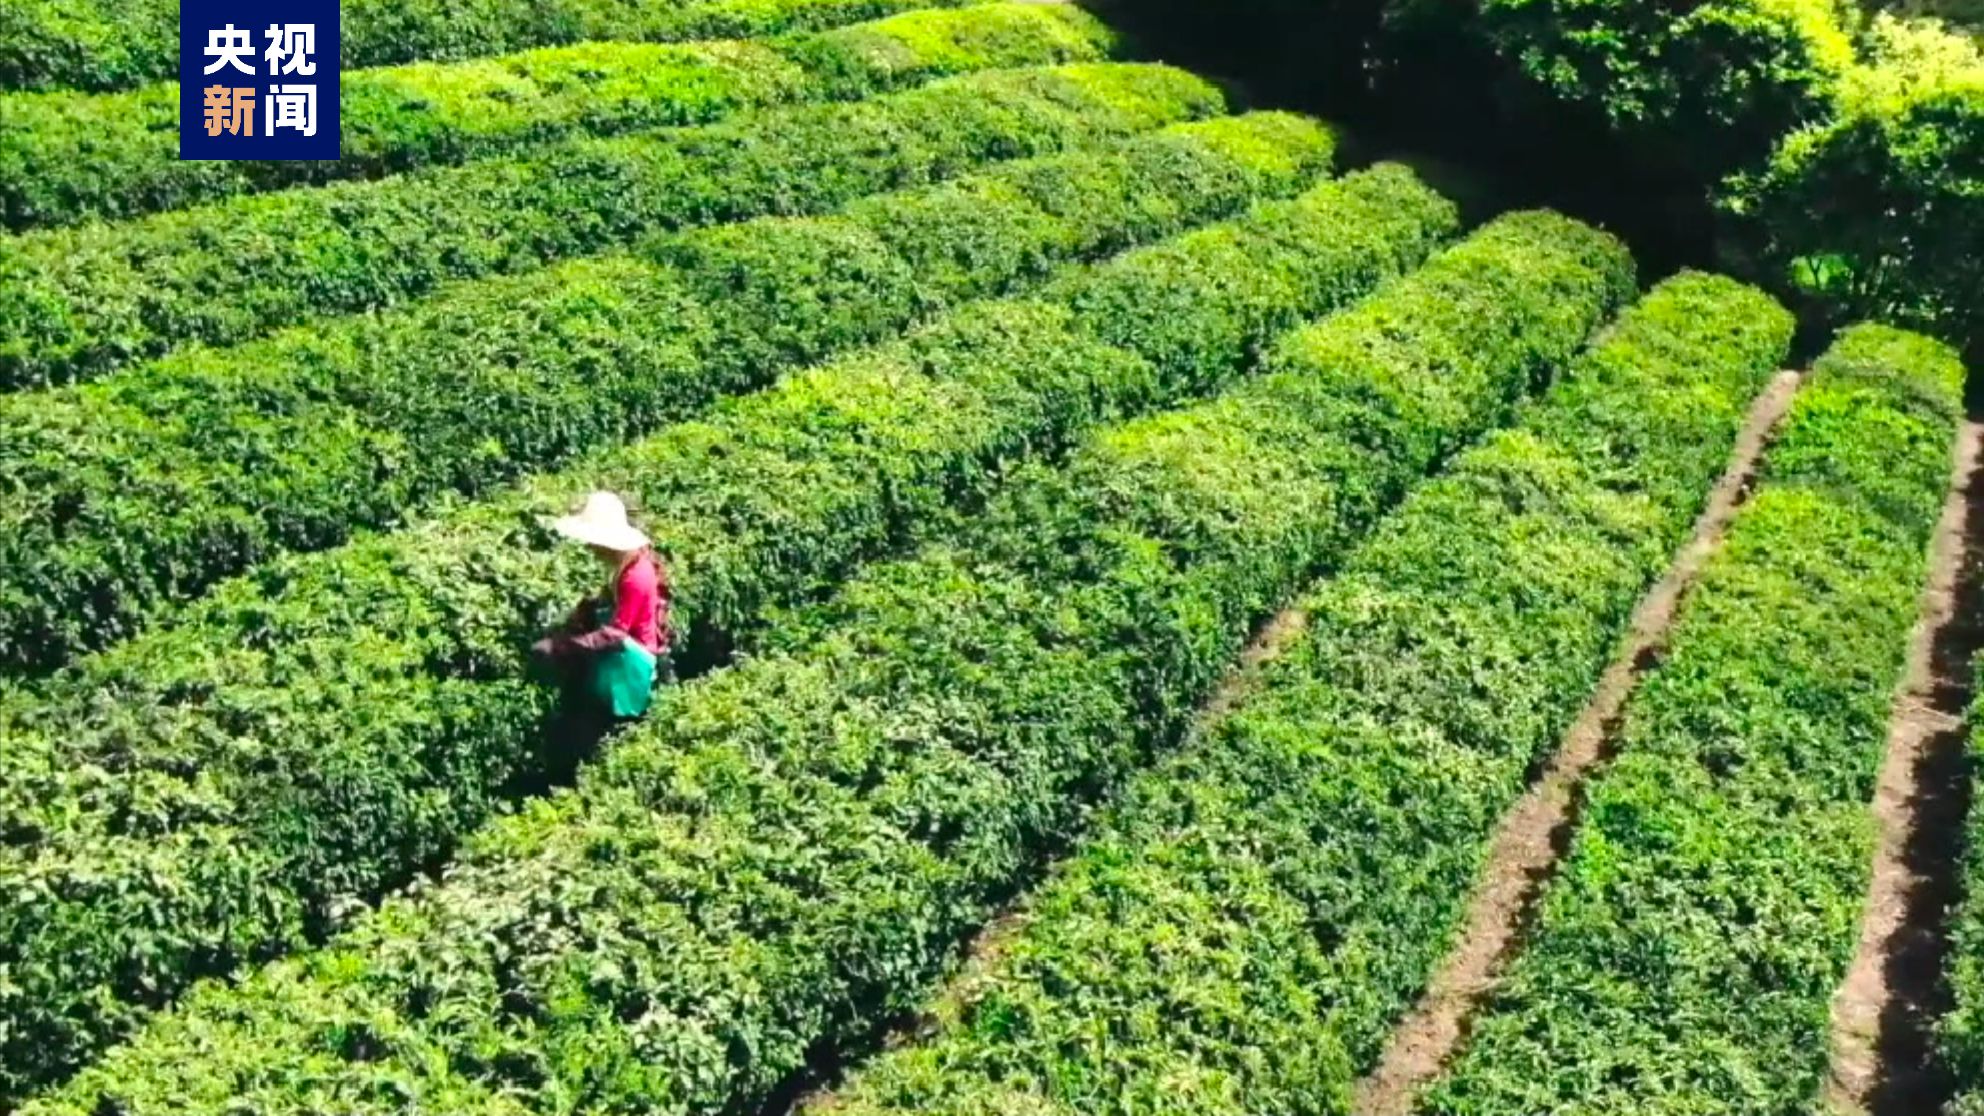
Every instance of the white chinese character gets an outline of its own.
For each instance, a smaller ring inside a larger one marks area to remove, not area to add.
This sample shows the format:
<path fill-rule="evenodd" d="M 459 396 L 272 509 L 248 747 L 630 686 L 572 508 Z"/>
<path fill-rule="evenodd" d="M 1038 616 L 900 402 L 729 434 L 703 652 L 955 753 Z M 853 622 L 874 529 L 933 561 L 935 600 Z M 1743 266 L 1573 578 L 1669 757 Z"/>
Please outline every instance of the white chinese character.
<path fill-rule="evenodd" d="M 314 52 L 314 24 L 271 24 L 264 32 L 270 43 L 265 56 L 271 76 L 293 73 L 308 76 L 314 75 L 316 71 L 315 61 L 311 56 Z"/>
<path fill-rule="evenodd" d="M 249 32 L 237 29 L 229 22 L 222 30 L 209 30 L 209 43 L 204 52 L 207 56 L 217 58 L 213 63 L 205 67 L 202 73 L 211 75 L 229 64 L 248 76 L 256 74 L 251 62 L 243 62 L 244 58 L 252 60 L 253 50 Z"/>
<path fill-rule="evenodd" d="M 273 136 L 277 128 L 288 128 L 299 131 L 306 137 L 315 136 L 317 129 L 317 86 L 313 84 L 290 84 L 286 85 L 272 85 L 264 105 L 265 136 Z"/>

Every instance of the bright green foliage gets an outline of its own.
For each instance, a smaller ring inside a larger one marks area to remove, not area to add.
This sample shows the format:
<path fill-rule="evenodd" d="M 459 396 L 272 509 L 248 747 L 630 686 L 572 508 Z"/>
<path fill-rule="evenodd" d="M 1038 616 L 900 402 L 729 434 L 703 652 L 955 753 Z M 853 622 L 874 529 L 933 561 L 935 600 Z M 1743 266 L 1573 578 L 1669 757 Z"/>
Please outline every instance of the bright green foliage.
<path fill-rule="evenodd" d="M 1944 974 L 1954 1005 L 1938 1026 L 1936 1057 L 1953 1082 L 1953 1095 L 1946 1109 L 1947 1116 L 1979 1116 L 1984 1113 L 1984 795 L 1977 792 L 1974 775 L 1984 754 L 1984 703 L 1977 702 L 1975 694 L 1984 694 L 1984 685 L 1975 690 L 1970 715 L 1969 768 L 1973 773 L 1972 799 L 1963 837 L 1965 850 L 1961 864 L 1964 898 L 1952 917 L 1950 954 Z"/>
<path fill-rule="evenodd" d="M 580 472 L 641 496 L 659 533 L 674 547 L 683 581 L 679 602 L 693 660 L 749 635 L 775 606 L 790 604 L 855 562 L 884 552 L 917 528 L 931 534 L 950 512 L 974 510 L 1012 462 L 1063 446 L 1083 426 L 1211 391 L 1243 368 L 1265 339 L 1302 318 L 1342 305 L 1421 261 L 1455 227 L 1453 208 L 1400 167 L 1382 165 L 1289 202 L 1259 205 L 1243 218 L 1128 254 L 1090 272 L 1066 276 L 1036 299 L 975 306 L 899 346 L 811 373 L 717 415 L 601 459 L 528 497 L 538 506 L 570 491 Z"/>
<path fill-rule="evenodd" d="M 648 720 L 580 774 L 579 786 L 496 823 L 469 846 L 445 882 L 389 904 L 326 951 L 266 968 L 237 989 L 213 985 L 29 1113 L 200 1110 L 222 1096 L 286 1111 L 561 1111 L 578 1099 L 597 1111 L 750 1112 L 818 1046 L 858 1037 L 908 1003 L 962 931 L 1082 819 L 1086 801 L 1175 735 L 1256 618 L 1347 545 L 1449 448 L 1496 419 L 1562 362 L 1630 284 L 1630 264 L 1615 241 L 1557 217 L 1533 214 L 1505 219 L 1354 309 L 1280 347 L 1279 370 L 1202 406 L 1116 427 L 1088 443 L 1062 471 L 1027 466 L 983 512 L 917 557 L 873 568 L 825 606 L 782 624 L 776 646 L 732 669 L 668 694 Z"/>
<path fill-rule="evenodd" d="M 580 40 L 669 41 L 725 37 L 757 37 L 789 30 L 826 28 L 911 9 L 944 6 L 954 0 L 346 0 L 341 4 L 342 62 L 346 70 L 412 61 L 462 59 Z M 122 89 L 177 75 L 179 53 L 178 0 L 0 0 L 0 90 L 49 88 Z"/>
<path fill-rule="evenodd" d="M 1806 1111 L 1816 1105 L 1827 1056 L 1828 1006 L 1856 948 L 1873 838 L 1868 804 L 1883 751 L 1890 705 L 1925 573 L 1925 545 L 1943 502 L 1963 369 L 1947 348 L 1883 326 L 1849 329 L 1820 360 L 1766 453 L 1758 485 L 1684 601 L 1665 655 L 1630 698 L 1619 735 L 1620 757 L 1591 786 L 1572 847 L 1542 901 L 1533 931 L 1490 1007 L 1475 1021 L 1470 1047 L 1428 1101 L 1429 1113 L 1468 1114 Z"/>
<path fill-rule="evenodd" d="M 336 161 L 181 161 L 178 157 L 179 90 L 176 82 L 153 85 L 126 94 L 22 93 L 0 96 L 0 224 L 15 229 L 139 215 L 233 195 L 305 183 L 376 177 L 426 165 L 459 163 L 570 135 L 602 135 L 645 128 L 706 123 L 743 108 L 801 101 L 853 99 L 955 73 L 998 67 L 1096 60 L 1109 46 L 1107 29 L 1072 7 L 1002 4 L 967 10 L 925 10 L 853 27 L 768 41 L 677 45 L 587 43 L 465 63 L 412 65 L 347 74 L 342 82 L 341 157 Z"/>
<path fill-rule="evenodd" d="M 1881 0 L 1880 7 L 1898 16 L 1944 21 L 1952 30 L 1969 35 L 1984 45 L 1984 0 Z"/>
<path fill-rule="evenodd" d="M 1096 63 L 971 75 L 868 101 L 772 110 L 702 127 L 609 139 L 577 139 L 520 161 L 491 161 L 382 180 L 260 195 L 115 225 L 53 230 L 18 237 L 0 257 L 0 389 L 84 378 L 197 341 L 234 342 L 316 316 L 390 305 L 424 293 L 446 279 L 525 271 L 552 260 L 603 250 L 657 229 L 722 222 L 767 213 L 818 212 L 860 195 L 942 178 L 991 159 L 1053 152 L 1207 113 L 1220 105 L 1219 93 L 1198 78 L 1164 67 Z"/>
<path fill-rule="evenodd" d="M 1492 60 L 1488 74 L 1521 79 L 1495 89 L 1463 89 L 1459 97 L 1498 96 L 1511 128 L 1544 132 L 1589 120 L 1613 141 L 1601 155 L 1561 150 L 1557 156 L 1610 191 L 1626 173 L 1651 176 L 1679 210 L 1700 210 L 1679 218 L 1705 251 L 1715 250 L 1727 267 L 1798 297 L 1802 317 L 1828 323 L 1874 318 L 1930 330 L 1963 346 L 1984 344 L 1984 65 L 1974 41 L 1933 20 L 1868 19 L 1847 0 L 1388 0 L 1393 52 L 1411 63 L 1424 38 L 1475 44 Z"/>
<path fill-rule="evenodd" d="M 1514 425 L 1460 456 L 1445 475 L 1424 485 L 1304 604 L 1308 626 L 1235 710 L 1190 748 L 1138 778 L 1091 836 L 1025 905 L 1016 934 L 962 996 L 942 1004 L 937 1037 L 883 1056 L 842 1092 L 835 1113 L 1124 1115 L 1348 1112 L 1350 1090 L 1423 986 L 1457 927 L 1495 823 L 1586 700 L 1637 598 L 1682 540 L 1742 421 L 1747 402 L 1789 348 L 1791 317 L 1760 294 L 1727 280 L 1689 274 L 1662 283 Z"/>
<path fill-rule="evenodd" d="M 571 759 L 535 754 L 545 696 L 520 681 L 520 649 L 596 575 L 571 548 L 551 545 L 539 519 L 601 483 L 654 510 L 648 524 L 671 550 L 680 614 L 704 631 L 745 629 L 902 542 L 917 522 L 980 502 L 1008 461 L 1055 449 L 1101 419 L 1207 390 L 1269 333 L 1297 316 L 1342 302 L 1422 257 L 1454 222 L 1450 206 L 1392 167 L 1061 279 L 1048 300 L 975 304 L 900 344 L 837 361 L 691 423 L 412 530 L 285 562 L 222 588 L 169 625 L 53 680 L 39 703 L 17 702 L 0 815 L 48 903 L 10 909 L 0 923 L 15 952 L 14 1032 L 44 1051 L 88 1047 L 127 1024 L 130 1009 L 90 1009 L 287 941 L 354 894 L 369 895 L 441 855 L 503 797 Z M 1108 212 L 1113 197 L 1146 207 L 1152 181 L 1093 186 L 1091 212 Z M 1041 180 L 1078 178 L 1066 159 L 1031 168 Z M 150 803 L 141 832 L 122 821 L 140 798 Z M 866 203 L 907 216 L 914 197 Z"/>
<path fill-rule="evenodd" d="M 177 70 L 179 35 L 179 5 L 177 0 L 122 0 L 109 12 L 101 0 L 0 0 L 0 90 L 75 85 L 87 88 L 115 88 L 170 75 Z"/>
<path fill-rule="evenodd" d="M 190 350 L 83 387 L 0 397 L 0 488 L 16 494 L 0 518 L 0 667 L 44 669 L 134 631 L 159 604 L 184 599 L 273 552 L 331 546 L 360 528 L 398 523 L 444 492 L 469 493 L 696 412 L 716 397 L 762 385 L 781 371 L 886 335 L 943 306 L 1041 281 L 1056 262 L 1105 254 L 1237 209 L 1257 195 L 1291 192 L 1331 159 L 1329 132 L 1285 114 L 1206 121 L 1135 139 L 1108 155 L 1021 162 L 957 184 L 864 201 L 832 219 L 768 219 L 674 235 L 636 256 L 579 261 L 525 276 L 461 285 L 405 310 L 293 330 L 231 350 Z"/>
<path fill-rule="evenodd" d="M 1825 304 L 1828 314 L 1905 322 L 1984 345 L 1984 57 L 1970 41 L 1948 34 L 1937 25 L 1912 25 L 1884 19 L 1874 25 L 1874 57 L 1849 80 L 1839 115 L 1790 135 L 1764 171 L 1732 184 L 1726 205 L 1738 213 L 1760 259 Z"/>

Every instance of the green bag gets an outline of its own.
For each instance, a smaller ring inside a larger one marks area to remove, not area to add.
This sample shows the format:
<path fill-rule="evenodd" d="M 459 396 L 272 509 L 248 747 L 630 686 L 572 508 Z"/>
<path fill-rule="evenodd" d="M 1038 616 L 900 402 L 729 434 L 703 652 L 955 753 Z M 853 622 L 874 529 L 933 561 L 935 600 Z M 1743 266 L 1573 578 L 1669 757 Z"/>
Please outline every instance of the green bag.
<path fill-rule="evenodd" d="M 657 675 L 657 657 L 630 638 L 623 638 L 617 647 L 597 652 L 593 657 L 589 682 L 590 696 L 599 706 L 616 718 L 627 719 L 644 715 L 651 703 Z M 611 600 L 600 603 L 596 613 L 596 623 L 604 624 L 611 620 L 613 608 Z"/>
<path fill-rule="evenodd" d="M 593 698 L 616 718 L 637 718 L 647 711 L 653 696 L 657 663 L 656 656 L 631 639 L 623 639 L 618 647 L 596 653 L 592 664 L 591 687 Z"/>

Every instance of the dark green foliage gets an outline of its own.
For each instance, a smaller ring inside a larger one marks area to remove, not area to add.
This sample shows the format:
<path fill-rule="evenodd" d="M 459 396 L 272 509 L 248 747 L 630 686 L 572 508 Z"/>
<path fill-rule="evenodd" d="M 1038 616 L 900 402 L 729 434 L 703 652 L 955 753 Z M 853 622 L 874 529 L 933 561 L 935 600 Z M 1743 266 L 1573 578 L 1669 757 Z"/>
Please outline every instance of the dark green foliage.
<path fill-rule="evenodd" d="M 125 218 L 283 186 L 382 176 L 430 165 L 461 163 L 564 137 L 706 123 L 748 107 L 806 101 L 854 99 L 952 74 L 998 67 L 1097 60 L 1109 45 L 1108 31 L 1072 7 L 1002 4 L 970 9 L 913 12 L 869 24 L 769 41 L 679 45 L 589 43 L 467 63 L 414 65 L 346 74 L 342 86 L 340 159 L 333 161 L 181 161 L 178 157 L 179 89 L 170 82 L 123 94 L 19 93 L 0 97 L 0 222 L 9 228 L 74 224 L 89 218 Z M 788 6 L 804 7 L 812 0 L 785 0 Z"/>
<path fill-rule="evenodd" d="M 608 139 L 576 139 L 518 161 L 492 161 L 386 179 L 253 196 L 121 224 L 48 231 L 17 237 L 0 258 L 0 390 L 86 378 L 196 342 L 231 343 L 314 317 L 401 303 L 449 279 L 518 272 L 629 242 L 646 232 L 773 214 L 819 212 L 864 194 L 945 178 L 983 161 L 1057 151 L 1211 112 L 1221 100 L 1208 84 L 1181 71 L 1149 66 L 1086 64 L 973 75 L 863 102 L 768 110 L 709 126 Z"/>
<path fill-rule="evenodd" d="M 1789 347 L 1791 318 L 1762 295 L 1724 279 L 1688 274 L 1659 285 L 1514 426 L 1460 455 L 1445 475 L 1423 485 L 1305 603 L 1307 629 L 1201 741 L 1136 779 L 1090 837 L 1024 905 L 1017 932 L 938 1012 L 943 1025 L 936 1037 L 883 1056 L 844 1090 L 834 1112 L 1120 1116 L 1349 1112 L 1350 1091 L 1437 964 L 1461 917 L 1494 824 L 1522 788 L 1526 766 L 1553 749 L 1603 669 L 1637 596 L 1665 565 L 1722 466 L 1748 403 Z"/>
<path fill-rule="evenodd" d="M 1041 281 L 1056 262 L 1101 255 L 1236 209 L 1258 194 L 1291 191 L 1331 158 L 1329 133 L 1290 116 L 1263 115 L 1202 123 L 1129 141 L 1105 157 L 1024 161 L 965 182 L 865 200 L 835 218 L 767 219 L 667 236 L 637 256 L 583 260 L 524 276 L 460 285 L 405 310 L 297 329 L 231 350 L 192 350 L 79 388 L 0 397 L 0 489 L 15 496 L 0 525 L 0 668 L 43 670 L 134 632 L 159 605 L 183 599 L 275 552 L 331 546 L 361 528 L 401 522 L 444 492 L 471 493 L 603 444 L 623 441 L 836 350 L 876 340 L 943 306 Z M 1173 85 L 1170 72 L 1151 72 L 1157 100 Z M 1067 221 L 1057 213 L 1079 199 L 1083 217 Z"/>
<path fill-rule="evenodd" d="M 1623 714 L 1619 758 L 1591 784 L 1576 837 L 1542 901 L 1533 931 L 1450 1076 L 1432 1091 L 1428 1112 L 1515 1116 L 1570 1107 L 1587 1113 L 1804 1111 L 1816 1106 L 1826 1064 L 1829 1002 L 1854 954 L 1874 837 L 1868 803 L 1883 752 L 1890 706 L 1924 578 L 1926 543 L 1943 501 L 1963 371 L 1947 348 L 1882 326 L 1849 329 L 1820 360 L 1766 453 L 1758 485 L 1683 603 L 1664 658 L 1640 683 Z"/>
<path fill-rule="evenodd" d="M 672 553 L 680 616 L 701 631 L 739 632 L 903 541 L 913 526 L 946 508 L 975 506 L 1010 460 L 1057 449 L 1087 425 L 1207 388 L 1220 369 L 1155 369 L 1136 348 L 1101 344 L 1108 321 L 1073 309 L 1086 293 L 1128 286 L 1193 292 L 1202 331 L 1236 331 L 1235 356 L 1295 316 L 1342 302 L 1423 256 L 1453 223 L 1446 204 L 1393 167 L 1062 279 L 1049 300 L 976 304 L 896 345 L 840 360 L 622 450 L 605 452 L 499 499 L 333 552 L 282 561 L 222 587 L 170 624 L 50 680 L 43 699 L 13 705 L 0 803 L 14 858 L 45 901 L 7 908 L 1 926 L 20 995 L 2 1000 L 21 1045 L 7 1047 L 9 1065 L 96 1046 L 131 1023 L 133 1008 L 233 959 L 289 943 L 344 903 L 388 886 L 446 850 L 503 799 L 574 757 L 536 754 L 545 696 L 520 682 L 520 650 L 593 577 L 583 556 L 550 544 L 540 518 L 603 483 L 650 509 L 649 526 Z M 1190 125 L 1139 143 L 1146 150 L 1240 139 L 1232 180 L 1265 194 L 1292 190 L 1296 172 L 1328 149 L 1319 129 L 1272 115 Z M 1095 212 L 1142 196 L 1160 180 L 1142 179 L 1097 190 Z M 1210 187 L 1201 202 L 1172 182 L 1181 224 L 1236 192 Z M 1044 165 L 1015 167 L 962 190 L 1047 171 Z M 862 203 L 906 215 L 911 196 Z M 1136 163 L 1135 148 L 1093 159 Z M 1281 132 L 1288 148 L 1262 145 Z"/>
<path fill-rule="evenodd" d="M 1837 0 L 1486 0 L 1480 6 L 1475 30 L 1503 61 L 1546 92 L 1559 109 L 1598 115 L 1628 143 L 1657 147 L 1649 162 L 1680 162 L 1700 187 L 1711 185 L 1725 172 L 1761 161 L 1781 136 L 1826 112 L 1837 85 L 1854 60 L 1846 15 Z M 1407 7 L 1424 0 L 1397 0 Z"/>
<path fill-rule="evenodd" d="M 1062 471 L 1025 467 L 984 512 L 917 557 L 874 567 L 823 607 L 789 619 L 764 654 L 668 695 L 649 720 L 581 772 L 578 786 L 495 823 L 467 848 L 445 882 L 389 903 L 326 951 L 263 969 L 237 990 L 214 985 L 28 1113 L 199 1109 L 222 1097 L 285 1110 L 561 1111 L 576 1099 L 600 1111 L 748 1112 L 822 1043 L 842 1043 L 903 1007 L 953 943 L 1037 856 L 1079 824 L 1084 802 L 1173 736 L 1257 618 L 1354 538 L 1450 444 L 1495 421 L 1565 359 L 1630 285 L 1630 263 L 1609 237 L 1537 213 L 1505 219 L 1354 309 L 1282 346 L 1281 369 L 1203 406 L 1117 427 L 1091 440 Z M 1317 366 L 1318 354 L 1339 354 L 1348 366 Z"/>
<path fill-rule="evenodd" d="M 588 39 L 655 42 L 728 37 L 756 37 L 788 30 L 826 28 L 910 9 L 943 6 L 952 0 L 345 0 L 341 5 L 342 63 L 347 70 L 413 61 L 461 59 Z M 119 90 L 177 74 L 180 10 L 176 0 L 0 0 L 0 90 L 51 88 Z"/>
<path fill-rule="evenodd" d="M 1235 0 L 1143 0 L 1109 6 L 1109 17 L 1171 58 L 1210 72 L 1239 75 L 1279 103 L 1318 106 L 1403 150 L 1432 152 L 1477 170 L 1511 204 L 1538 199 L 1620 230 L 1656 268 L 1713 266 L 1762 284 L 1788 301 L 1811 332 L 1869 318 L 1925 329 L 1977 355 L 1984 352 L 1983 244 L 1984 68 L 1970 0 Z"/>
<path fill-rule="evenodd" d="M 1973 41 L 1935 21 L 1866 16 L 1860 4 L 1837 0 L 1389 0 L 1386 32 L 1372 48 L 1381 99 L 1393 117 L 1412 117 L 1431 142 L 1504 164 L 1503 172 L 1550 197 L 1557 182 L 1573 182 L 1580 204 L 1637 233 L 1648 250 L 1698 264 L 1713 262 L 1784 292 L 1810 327 L 1874 318 L 1929 330 L 1962 346 L 1984 346 L 1984 200 L 1984 60 Z"/>

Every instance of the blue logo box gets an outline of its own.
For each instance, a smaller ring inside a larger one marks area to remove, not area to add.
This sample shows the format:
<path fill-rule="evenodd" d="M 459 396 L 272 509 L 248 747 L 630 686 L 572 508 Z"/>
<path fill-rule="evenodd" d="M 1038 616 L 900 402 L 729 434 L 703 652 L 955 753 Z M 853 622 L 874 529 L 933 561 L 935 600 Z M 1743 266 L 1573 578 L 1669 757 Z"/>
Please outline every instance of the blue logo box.
<path fill-rule="evenodd" d="M 339 157 L 340 35 L 339 0 L 180 0 L 180 158 L 191 160 L 268 160 L 335 159 Z"/>

